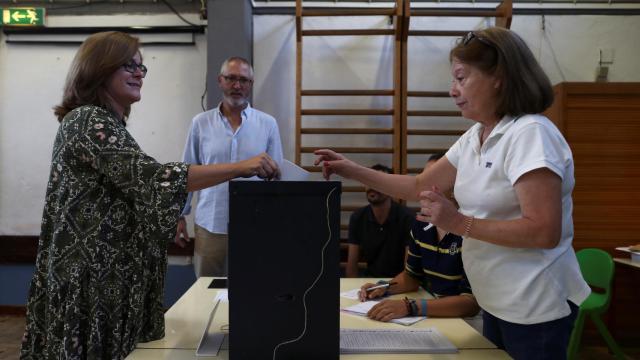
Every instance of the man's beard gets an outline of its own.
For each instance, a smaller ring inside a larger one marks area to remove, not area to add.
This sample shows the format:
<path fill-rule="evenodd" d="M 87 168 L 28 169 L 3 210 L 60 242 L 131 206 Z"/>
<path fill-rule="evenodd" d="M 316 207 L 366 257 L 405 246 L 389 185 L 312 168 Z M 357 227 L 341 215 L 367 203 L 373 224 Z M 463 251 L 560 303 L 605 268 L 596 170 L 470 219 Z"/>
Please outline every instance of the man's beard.
<path fill-rule="evenodd" d="M 248 99 L 243 97 L 244 98 L 236 99 L 230 96 L 224 96 L 224 99 L 226 103 L 232 107 L 242 107 L 244 106 L 248 103 Z"/>
<path fill-rule="evenodd" d="M 369 196 L 369 192 L 367 192 L 367 200 L 370 204 L 375 206 L 378 205 L 383 204 L 387 199 L 387 197 L 383 195 L 383 194 L 376 191 L 371 191 L 373 192 L 377 195 L 373 197 L 373 198 Z"/>

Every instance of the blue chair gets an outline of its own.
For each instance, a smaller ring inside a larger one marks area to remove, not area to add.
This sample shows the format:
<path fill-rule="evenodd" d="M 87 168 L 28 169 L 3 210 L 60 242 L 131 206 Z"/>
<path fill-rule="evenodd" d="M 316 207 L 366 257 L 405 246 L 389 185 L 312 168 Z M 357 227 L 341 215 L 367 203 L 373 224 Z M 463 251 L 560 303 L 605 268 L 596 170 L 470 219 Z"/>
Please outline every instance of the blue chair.
<path fill-rule="evenodd" d="M 593 321 L 597 329 L 617 359 L 624 359 L 626 358 L 622 351 L 613 338 L 602 320 L 601 315 L 605 313 L 608 309 L 610 304 L 612 283 L 615 267 L 612 257 L 606 252 L 602 250 L 593 248 L 579 250 L 576 254 L 582 275 L 587 283 L 591 286 L 603 289 L 604 293 L 592 292 L 584 302 L 580 305 L 577 317 L 574 324 L 574 328 L 570 338 L 567 354 L 569 360 L 576 359 L 580 345 L 585 319 L 588 317 Z"/>

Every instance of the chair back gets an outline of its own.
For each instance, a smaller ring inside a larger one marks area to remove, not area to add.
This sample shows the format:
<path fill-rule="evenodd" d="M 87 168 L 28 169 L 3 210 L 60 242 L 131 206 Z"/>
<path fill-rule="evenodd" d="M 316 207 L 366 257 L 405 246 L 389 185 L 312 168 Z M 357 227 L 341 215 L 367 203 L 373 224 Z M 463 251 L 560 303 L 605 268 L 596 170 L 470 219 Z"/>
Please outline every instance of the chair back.
<path fill-rule="evenodd" d="M 588 248 L 580 250 L 576 254 L 577 258 L 583 277 L 588 284 L 592 286 L 604 289 L 607 294 L 610 292 L 615 266 L 612 258 L 610 254 L 600 249 L 592 248 Z"/>

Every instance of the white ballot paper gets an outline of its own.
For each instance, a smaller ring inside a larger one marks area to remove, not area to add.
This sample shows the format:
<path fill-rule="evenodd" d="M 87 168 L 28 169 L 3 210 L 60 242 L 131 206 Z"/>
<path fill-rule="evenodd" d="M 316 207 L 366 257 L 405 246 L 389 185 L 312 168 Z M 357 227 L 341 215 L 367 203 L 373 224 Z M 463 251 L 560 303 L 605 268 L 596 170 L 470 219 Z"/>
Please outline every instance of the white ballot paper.
<path fill-rule="evenodd" d="M 348 299 L 357 300 L 359 299 L 359 294 L 360 288 L 355 288 L 357 289 L 354 289 L 346 291 L 340 293 L 340 296 Z"/>
<path fill-rule="evenodd" d="M 365 316 L 372 307 L 380 301 L 366 301 L 341 309 L 345 312 L 361 316 Z M 390 322 L 404 325 L 408 326 L 422 320 L 427 318 L 423 316 L 418 316 L 410 317 L 409 316 L 390 320 Z"/>
<path fill-rule="evenodd" d="M 409 353 L 413 354 L 426 353 L 458 353 L 457 348 L 435 328 L 427 328 L 423 329 L 398 330 L 386 329 L 340 329 L 340 354 L 371 353 Z"/>
<path fill-rule="evenodd" d="M 214 303 L 215 301 L 226 302 L 224 303 L 229 302 L 228 297 L 228 290 L 226 289 L 220 289 L 221 290 L 218 290 L 215 298 L 214 299 Z"/>
<path fill-rule="evenodd" d="M 310 173 L 302 168 L 291 162 L 285 159 L 284 159 L 281 165 L 280 172 L 281 170 L 281 181 L 304 181 L 308 180 Z"/>
<path fill-rule="evenodd" d="M 225 339 L 225 334 L 221 332 L 210 333 L 209 330 L 210 327 L 218 306 L 221 300 L 216 300 L 215 305 L 210 314 L 201 339 L 196 352 L 196 356 L 217 356 L 224 339 Z"/>

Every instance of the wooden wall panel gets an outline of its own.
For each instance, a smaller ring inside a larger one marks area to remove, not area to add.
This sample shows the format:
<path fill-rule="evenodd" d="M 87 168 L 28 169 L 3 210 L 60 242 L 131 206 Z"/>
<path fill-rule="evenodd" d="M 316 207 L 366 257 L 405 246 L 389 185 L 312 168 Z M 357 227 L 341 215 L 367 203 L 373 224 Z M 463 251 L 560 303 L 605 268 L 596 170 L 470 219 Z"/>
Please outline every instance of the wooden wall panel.
<path fill-rule="evenodd" d="M 553 106 L 545 113 L 560 129 L 570 145 L 574 157 L 576 184 L 573 195 L 574 211 L 573 216 L 575 233 L 573 245 L 576 250 L 592 247 L 604 249 L 616 257 L 624 257 L 629 255 L 615 250 L 615 247 L 640 243 L 640 83 L 561 83 L 554 88 L 556 98 Z M 616 339 L 623 344 L 640 344 L 640 329 L 637 325 L 637 317 L 631 321 L 628 314 L 636 313 L 635 304 L 639 301 L 638 292 L 640 288 L 640 269 L 617 266 L 614 284 L 614 299 L 606 319 Z M 588 343 L 602 343 L 593 329 L 589 327 L 584 340 Z"/>

